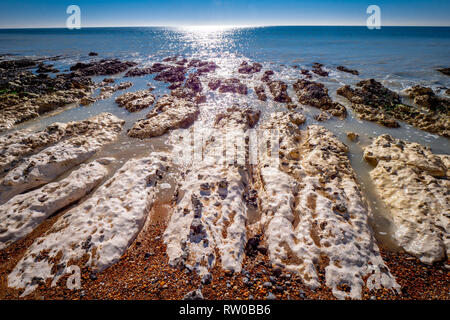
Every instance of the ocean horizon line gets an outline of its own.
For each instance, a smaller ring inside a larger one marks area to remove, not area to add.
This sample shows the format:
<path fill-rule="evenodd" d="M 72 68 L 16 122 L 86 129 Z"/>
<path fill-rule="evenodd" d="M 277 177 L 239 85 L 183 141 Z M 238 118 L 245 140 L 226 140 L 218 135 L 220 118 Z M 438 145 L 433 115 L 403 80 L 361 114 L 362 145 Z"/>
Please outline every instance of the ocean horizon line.
<path fill-rule="evenodd" d="M 85 26 L 80 29 L 120 28 L 206 28 L 210 27 L 221 28 L 256 28 L 279 27 L 368 27 L 364 24 L 358 25 L 290 25 L 146 25 L 124 26 Z M 385 28 L 407 27 L 416 28 L 449 28 L 450 25 L 383 25 L 380 27 Z M 0 27 L 0 30 L 10 30 L 53 29 L 67 29 L 67 27 L 47 27 Z"/>

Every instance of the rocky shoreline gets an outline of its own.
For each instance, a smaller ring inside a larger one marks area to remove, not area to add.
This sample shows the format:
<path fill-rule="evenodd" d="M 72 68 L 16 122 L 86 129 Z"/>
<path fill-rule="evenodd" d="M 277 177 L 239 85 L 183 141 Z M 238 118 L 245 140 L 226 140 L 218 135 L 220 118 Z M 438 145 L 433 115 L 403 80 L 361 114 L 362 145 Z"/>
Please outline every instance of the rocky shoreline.
<path fill-rule="evenodd" d="M 377 241 L 371 226 L 373 215 L 348 157 L 349 147 L 324 126 L 312 124 L 302 111 L 304 105 L 318 109 L 317 121 L 344 121 L 350 111 L 342 104 L 333 100 L 320 78 L 330 76 L 329 68 L 314 62 L 311 72 L 303 69 L 293 85 L 276 78 L 276 73 L 256 62 L 242 61 L 232 77 L 216 75 L 221 66 L 212 61 L 173 56 L 147 66 L 116 59 L 97 59 L 72 65 L 68 73 L 60 73 L 50 65 L 28 59 L 0 61 L 0 131 L 6 131 L 0 138 L 0 299 L 179 299 L 192 297 L 192 291 L 206 299 L 449 299 L 450 239 L 450 159 L 448 155 L 435 155 L 425 146 L 380 134 L 363 147 L 365 161 L 372 166 L 369 175 L 380 201 L 385 205 L 392 220 L 395 249 L 386 247 Z M 450 137 L 449 100 L 422 86 L 411 87 L 404 92 L 415 104 L 405 104 L 399 94 L 370 79 L 339 88 L 337 94 L 347 99 L 353 112 L 360 118 L 394 128 L 406 122 L 424 131 Z M 96 101 L 110 99 L 130 113 L 139 113 L 153 106 L 143 119 L 127 122 L 110 113 L 99 113 L 84 120 L 51 124 L 39 131 L 24 129 L 9 131 L 17 125 L 71 105 L 95 106 Z M 148 141 L 152 138 L 165 137 L 168 150 L 127 158 L 115 172 L 115 157 L 95 157 L 124 135 L 135 141 Z M 219 112 L 207 108 L 212 94 L 238 97 L 253 94 L 261 102 L 272 101 L 279 104 L 279 110 L 267 116 L 251 106 L 237 104 L 224 106 Z M 201 135 L 203 158 L 186 167 L 177 163 L 175 153 L 190 145 L 182 144 L 183 134 L 194 132 Z M 133 78 L 150 75 L 157 81 L 166 84 L 170 92 L 159 96 L 152 88 L 121 92 L 134 87 Z M 254 128 L 268 133 L 258 145 L 262 151 L 257 160 L 250 162 L 252 135 Z M 72 265 L 81 268 L 81 288 L 72 291 L 65 287 Z M 222 164 L 223 135 L 245 160 L 229 159 Z M 128 80 L 116 83 L 117 78 L 106 78 L 96 84 L 91 77 L 122 74 Z M 279 141 L 279 156 L 275 159 L 267 147 L 267 142 Z M 358 76 L 358 71 L 340 65 L 338 71 Z M 166 192 L 167 178 L 177 182 Z M 248 78 L 257 79 L 250 86 Z"/>
<path fill-rule="evenodd" d="M 409 95 L 420 108 L 416 108 L 408 105 L 402 104 L 398 94 L 386 88 L 380 83 L 373 79 L 358 82 L 355 90 L 347 85 L 338 89 L 336 93 L 346 98 L 352 103 L 352 108 L 361 119 L 377 122 L 385 126 L 395 128 L 400 126 L 397 120 L 404 121 L 422 130 L 441 135 L 445 137 L 450 137 L 450 133 L 448 130 L 450 123 L 450 100 L 447 98 L 438 98 L 430 88 L 418 86 L 405 90 Z"/>

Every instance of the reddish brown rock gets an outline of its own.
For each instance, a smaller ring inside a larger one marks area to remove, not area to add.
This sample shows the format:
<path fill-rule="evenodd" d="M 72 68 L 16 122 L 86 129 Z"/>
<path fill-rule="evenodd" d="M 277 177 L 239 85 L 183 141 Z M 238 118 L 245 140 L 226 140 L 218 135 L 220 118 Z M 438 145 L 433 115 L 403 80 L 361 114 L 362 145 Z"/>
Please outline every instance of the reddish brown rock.
<path fill-rule="evenodd" d="M 129 61 L 123 62 L 117 59 L 102 59 L 102 60 L 86 63 L 79 62 L 69 68 L 72 71 L 78 71 L 81 75 L 86 76 L 111 75 L 123 72 L 132 67 L 137 65 L 137 63 Z"/>
<path fill-rule="evenodd" d="M 212 90 L 214 91 L 219 88 L 221 84 L 221 80 L 219 79 L 213 79 L 208 83 L 208 87 Z"/>
<path fill-rule="evenodd" d="M 207 73 L 213 72 L 219 67 L 212 61 L 203 61 L 199 59 L 193 59 L 188 63 L 187 67 L 190 68 L 196 68 L 199 75 Z"/>
<path fill-rule="evenodd" d="M 197 93 L 202 92 L 203 88 L 200 80 L 197 74 L 194 73 L 189 75 L 184 86 L 187 88 L 188 88 Z"/>
<path fill-rule="evenodd" d="M 256 73 L 261 71 L 262 67 L 262 65 L 258 63 L 249 64 L 248 62 L 244 61 L 243 61 L 240 66 L 238 70 L 239 73 L 246 74 L 251 74 Z"/>
<path fill-rule="evenodd" d="M 240 82 L 240 80 L 236 78 L 232 78 L 230 79 L 226 79 L 221 81 L 219 88 L 219 92 L 222 93 L 237 93 L 245 95 L 249 92 L 246 85 Z"/>
<path fill-rule="evenodd" d="M 268 71 L 265 71 L 261 79 L 262 82 L 269 82 L 271 81 L 270 77 L 275 73 L 271 70 L 266 70 Z"/>
<path fill-rule="evenodd" d="M 185 58 L 182 59 L 177 61 L 175 61 L 175 64 L 182 66 L 186 64 L 186 63 L 189 61 Z"/>
<path fill-rule="evenodd" d="M 177 82 L 181 82 L 185 80 L 185 74 L 187 70 L 186 68 L 182 66 L 178 66 L 174 67 L 175 66 L 169 66 L 171 67 L 167 68 L 159 73 L 155 78 L 155 80 L 165 82 L 172 83 Z"/>
<path fill-rule="evenodd" d="M 339 117 L 346 117 L 346 111 L 345 107 L 338 103 L 332 101 L 332 100 L 328 94 L 328 89 L 321 83 L 307 80 L 303 79 L 299 79 L 294 85 L 294 89 L 297 95 L 299 102 L 303 104 L 312 106 L 320 109 L 325 110 L 332 115 Z M 327 118 L 326 114 L 323 114 L 317 119 L 324 120 Z"/>
<path fill-rule="evenodd" d="M 182 86 L 184 84 L 181 82 L 173 82 L 175 83 L 171 83 L 168 87 L 168 89 L 173 90 L 178 88 Z"/>
<path fill-rule="evenodd" d="M 343 66 L 339 66 L 338 65 L 337 70 L 344 72 L 350 73 L 355 75 L 359 75 L 359 72 L 357 70 L 346 68 L 348 67 Z"/>
<path fill-rule="evenodd" d="M 171 67 L 167 64 L 158 63 L 154 63 L 151 67 L 139 68 L 138 67 L 130 69 L 125 75 L 125 77 L 133 77 L 142 76 L 155 73 L 159 73 Z"/>
<path fill-rule="evenodd" d="M 441 68 L 436 70 L 438 71 L 445 75 L 450 76 L 450 68 Z"/>
<path fill-rule="evenodd" d="M 261 86 L 255 86 L 254 88 L 255 92 L 258 97 L 258 99 L 262 101 L 266 101 L 267 99 L 267 94 L 266 96 L 264 86 L 260 85 Z"/>
<path fill-rule="evenodd" d="M 154 63 L 151 68 L 151 69 L 153 73 L 157 73 L 167 69 L 171 66 L 170 65 L 159 63 Z"/>
<path fill-rule="evenodd" d="M 207 62 L 207 63 L 197 68 L 197 73 L 201 75 L 201 74 L 210 73 L 214 72 L 218 67 L 214 62 Z"/>
<path fill-rule="evenodd" d="M 53 64 L 49 64 L 39 63 L 38 67 L 36 71 L 38 73 L 56 73 L 60 71 L 56 69 L 53 66 Z"/>
<path fill-rule="evenodd" d="M 153 73 L 154 73 L 152 68 L 131 68 L 125 75 L 125 77 L 134 77 L 147 75 Z"/>
<path fill-rule="evenodd" d="M 304 75 L 306 79 L 308 79 L 312 78 L 312 76 L 309 70 L 305 69 L 302 69 L 300 70 L 302 75 Z"/>
<path fill-rule="evenodd" d="M 177 97 L 177 98 L 186 100 L 191 101 L 197 104 L 206 102 L 206 96 L 201 94 L 201 92 L 197 92 L 191 89 L 184 86 L 181 86 L 171 91 L 171 96 Z"/>
<path fill-rule="evenodd" d="M 321 76 L 326 77 L 328 76 L 328 72 L 322 69 L 323 65 L 324 64 L 318 63 L 313 63 L 313 65 L 312 72 L 316 74 Z"/>
<path fill-rule="evenodd" d="M 292 102 L 292 99 L 288 96 L 287 91 L 287 84 L 282 81 L 271 81 L 269 84 L 269 88 L 271 93 L 273 97 L 276 102 L 288 103 Z"/>
<path fill-rule="evenodd" d="M 167 57 L 163 59 L 163 62 L 174 62 L 179 58 L 176 56 L 170 56 L 172 57 Z"/>

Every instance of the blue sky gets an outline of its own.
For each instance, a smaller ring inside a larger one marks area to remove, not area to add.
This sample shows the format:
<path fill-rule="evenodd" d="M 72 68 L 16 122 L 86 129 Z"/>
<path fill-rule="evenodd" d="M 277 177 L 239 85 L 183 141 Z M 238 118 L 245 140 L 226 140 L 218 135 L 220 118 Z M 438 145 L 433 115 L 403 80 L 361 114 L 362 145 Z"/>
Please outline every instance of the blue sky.
<path fill-rule="evenodd" d="M 381 9 L 382 25 L 450 25 L 450 0 L 396 0 L 384 1 L 372 0 L 368 1 L 352 0 L 343 1 L 293 0 L 181 0 L 166 0 L 162 1 L 144 0 L 130 0 L 126 1 L 108 0 L 93 1 L 81 0 L 30 0 L 26 1 L 20 0 L 8 1 L 2 0 L 0 14 L 0 28 L 39 27 L 64 27 L 67 18 L 66 7 L 72 4 L 78 5 L 81 9 L 81 19 L 82 27 L 97 26 L 142 26 L 215 25 L 364 25 L 367 18 L 366 9 L 371 4 L 378 5 Z"/>

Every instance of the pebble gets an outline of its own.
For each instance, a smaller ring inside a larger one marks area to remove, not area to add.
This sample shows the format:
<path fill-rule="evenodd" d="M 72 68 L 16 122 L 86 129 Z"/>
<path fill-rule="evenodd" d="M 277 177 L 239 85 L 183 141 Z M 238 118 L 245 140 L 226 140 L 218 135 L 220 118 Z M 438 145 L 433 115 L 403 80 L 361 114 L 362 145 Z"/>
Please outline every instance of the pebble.
<path fill-rule="evenodd" d="M 212 279 L 212 277 L 210 273 L 206 274 L 202 277 L 201 282 L 202 284 L 206 285 L 211 283 Z"/>
<path fill-rule="evenodd" d="M 258 246 L 257 248 L 257 252 L 258 250 L 261 254 L 266 255 L 267 255 L 267 253 L 268 249 L 266 247 L 262 246 Z"/>
<path fill-rule="evenodd" d="M 198 290 L 194 290 L 188 293 L 184 296 L 183 300 L 203 300 L 204 298 L 200 289 L 196 289 Z"/>
<path fill-rule="evenodd" d="M 292 276 L 290 275 L 292 274 L 283 274 L 282 277 L 287 280 L 290 280 Z"/>
<path fill-rule="evenodd" d="M 276 287 L 275 285 L 275 290 L 278 292 L 282 292 L 286 289 L 285 288 L 284 286 L 277 285 Z"/>
<path fill-rule="evenodd" d="M 264 288 L 271 288 L 272 287 L 272 283 L 270 282 L 264 282 L 263 285 Z"/>
<path fill-rule="evenodd" d="M 282 271 L 283 270 L 279 267 L 274 267 L 272 273 L 273 271 L 274 276 L 279 277 L 281 275 Z"/>
<path fill-rule="evenodd" d="M 276 300 L 276 296 L 272 293 L 270 291 L 266 297 L 267 300 Z"/>
<path fill-rule="evenodd" d="M 298 294 L 301 299 L 305 299 L 306 296 L 305 295 L 304 291 L 300 289 L 298 293 Z"/>

